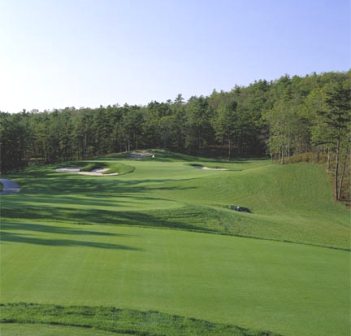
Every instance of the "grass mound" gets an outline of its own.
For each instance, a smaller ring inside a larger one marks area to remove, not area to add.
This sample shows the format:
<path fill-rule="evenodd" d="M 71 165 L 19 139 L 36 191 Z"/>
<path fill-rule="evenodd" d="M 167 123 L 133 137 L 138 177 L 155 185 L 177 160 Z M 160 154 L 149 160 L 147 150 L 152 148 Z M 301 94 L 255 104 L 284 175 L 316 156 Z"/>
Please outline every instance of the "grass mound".
<path fill-rule="evenodd" d="M 184 335 L 215 336 L 278 336 L 278 334 L 267 331 L 254 331 L 230 325 L 214 323 L 197 319 L 162 313 L 155 311 L 140 311 L 107 307 L 72 306 L 68 307 L 53 305 L 45 305 L 20 303 L 18 304 L 12 304 L 0 305 L 0 323 L 48 324 L 75 327 L 93 328 L 97 330 L 107 331 L 113 333 L 143 336 L 180 336 Z"/>
<path fill-rule="evenodd" d="M 134 172 L 135 168 L 134 166 L 122 163 L 115 162 L 115 163 L 108 164 L 109 170 L 109 172 L 115 172 L 119 174 L 119 175 L 123 175 L 128 174 Z"/>
<path fill-rule="evenodd" d="M 101 169 L 108 168 L 108 165 L 106 163 L 102 162 L 82 162 L 81 165 L 82 165 L 80 170 L 84 172 L 90 172 L 96 169 Z"/>

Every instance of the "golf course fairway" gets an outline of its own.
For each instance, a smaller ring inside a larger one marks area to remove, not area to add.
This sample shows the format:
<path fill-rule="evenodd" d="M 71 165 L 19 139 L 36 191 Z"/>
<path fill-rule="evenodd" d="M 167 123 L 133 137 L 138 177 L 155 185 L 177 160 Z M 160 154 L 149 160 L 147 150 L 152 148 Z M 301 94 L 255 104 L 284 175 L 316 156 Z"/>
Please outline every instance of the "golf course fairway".
<path fill-rule="evenodd" d="M 141 160 L 113 157 L 96 159 L 117 172 L 122 166 L 125 171 L 116 176 L 91 176 L 55 172 L 55 165 L 29 168 L 21 173 L 5 176 L 21 185 L 20 193 L 1 196 L 1 282 L 0 335 L 38 335 L 60 335 L 66 327 L 69 335 L 255 335 L 347 336 L 350 332 L 349 318 L 350 304 L 350 229 L 349 212 L 344 206 L 333 201 L 331 186 L 323 167 L 311 164 L 276 165 L 267 160 L 215 161 L 155 150 L 155 159 Z M 230 210 L 231 203 L 247 207 L 253 213 L 243 213 Z"/>

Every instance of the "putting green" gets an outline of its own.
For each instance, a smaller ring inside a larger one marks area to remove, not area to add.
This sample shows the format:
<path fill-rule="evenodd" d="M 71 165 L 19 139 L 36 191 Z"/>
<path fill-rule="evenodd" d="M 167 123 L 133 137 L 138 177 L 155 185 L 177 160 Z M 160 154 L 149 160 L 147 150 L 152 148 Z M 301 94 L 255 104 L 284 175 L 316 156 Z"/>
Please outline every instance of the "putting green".
<path fill-rule="evenodd" d="M 232 170 L 226 171 L 199 170 L 191 166 L 188 161 L 142 161 L 122 160 L 121 162 L 135 167 L 134 172 L 119 177 L 93 177 L 54 173 L 52 167 L 35 169 L 14 177 L 23 187 L 19 195 L 9 195 L 2 198 L 1 291 L 1 302 L 27 302 L 65 305 L 110 306 L 140 310 L 152 310 L 260 330 L 269 330 L 286 335 L 348 335 L 350 257 L 349 250 L 349 212 L 333 202 L 326 175 L 320 167 L 311 165 L 276 166 L 264 160 L 232 163 L 212 163 Z M 236 213 L 225 207 L 232 202 L 252 208 L 253 214 Z M 235 237 L 230 234 L 257 237 L 261 239 Z M 309 246 L 304 244 L 319 245 L 324 247 Z M 203 162 L 208 167 L 212 162 Z M 214 234 L 225 233 L 230 236 Z"/>

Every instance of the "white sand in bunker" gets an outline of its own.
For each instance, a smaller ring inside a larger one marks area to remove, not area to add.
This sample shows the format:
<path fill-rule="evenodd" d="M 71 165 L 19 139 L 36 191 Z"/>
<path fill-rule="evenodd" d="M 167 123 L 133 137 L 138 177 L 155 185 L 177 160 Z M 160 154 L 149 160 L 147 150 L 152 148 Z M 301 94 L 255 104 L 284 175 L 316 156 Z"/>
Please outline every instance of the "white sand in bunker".
<path fill-rule="evenodd" d="M 71 173 L 76 173 L 81 175 L 96 176 L 115 176 L 119 174 L 117 173 L 111 173 L 107 174 L 106 172 L 110 169 L 106 168 L 94 169 L 93 170 L 89 172 L 81 171 L 81 168 L 71 167 L 68 167 L 64 168 L 59 168 L 55 170 L 56 172 Z"/>
<path fill-rule="evenodd" d="M 193 167 L 197 169 L 205 170 L 222 171 L 227 171 L 230 169 L 218 167 L 209 167 L 203 166 L 199 164 L 192 164 Z"/>
<path fill-rule="evenodd" d="M 106 168 L 102 168 L 100 169 L 95 169 L 90 172 L 80 172 L 78 173 L 82 175 L 99 176 L 114 176 L 119 174 L 117 173 L 112 173 L 106 174 L 106 172 L 110 169 Z"/>
<path fill-rule="evenodd" d="M 67 168 L 59 168 L 54 170 L 57 172 L 64 172 L 68 173 L 75 172 L 80 172 L 80 169 L 82 168 L 69 167 L 65 167 Z"/>
<path fill-rule="evenodd" d="M 229 169 L 223 168 L 217 168 L 205 167 L 201 167 L 201 169 L 206 170 L 215 170 L 226 171 Z"/>

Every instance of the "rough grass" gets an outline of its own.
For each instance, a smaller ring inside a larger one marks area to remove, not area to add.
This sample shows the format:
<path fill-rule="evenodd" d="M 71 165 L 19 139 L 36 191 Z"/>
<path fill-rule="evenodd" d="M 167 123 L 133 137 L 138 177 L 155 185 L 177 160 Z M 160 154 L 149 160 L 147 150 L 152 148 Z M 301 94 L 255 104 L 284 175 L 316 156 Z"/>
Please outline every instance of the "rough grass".
<path fill-rule="evenodd" d="M 71 326 L 52 324 L 45 324 L 37 323 L 33 324 L 21 323 L 0 323 L 0 334 L 3 336 L 69 336 L 130 336 L 128 334 L 124 334 L 116 332 L 110 332 L 99 330 L 95 328 L 87 327 L 81 327 Z"/>
<path fill-rule="evenodd" d="M 230 325 L 220 324 L 213 323 L 192 318 L 166 314 L 155 311 L 148 311 L 144 312 L 140 311 L 107 307 L 66 307 L 54 305 L 22 304 L 0 305 L 1 314 L 0 322 L 4 323 L 43 324 L 77 327 L 88 329 L 94 328 L 94 336 L 96 331 L 106 331 L 112 334 L 125 335 L 154 336 L 179 336 L 184 335 L 215 336 L 219 335 L 226 336 L 273 336 L 277 334 L 266 331 L 262 332 L 258 331 L 254 331 Z"/>
<path fill-rule="evenodd" d="M 331 187 L 323 167 L 311 164 L 275 165 L 266 160 L 238 160 L 231 163 L 184 156 L 160 151 L 153 160 L 99 159 L 95 163 L 128 168 L 128 175 L 98 177 L 56 173 L 53 166 L 31 168 L 21 174 L 8 176 L 17 180 L 22 188 L 20 194 L 2 196 L 1 251 L 1 301 L 46 303 L 65 305 L 111 306 L 146 311 L 151 310 L 259 330 L 269 330 L 286 335 L 348 335 L 349 329 L 348 317 L 349 270 L 350 226 L 348 210 L 333 201 Z M 205 171 L 191 167 L 193 163 L 205 166 L 213 165 L 230 169 L 229 171 Z M 251 214 L 239 213 L 228 209 L 228 204 L 236 204 L 250 208 Z M 233 236 L 244 236 L 258 239 L 237 238 Z"/>

